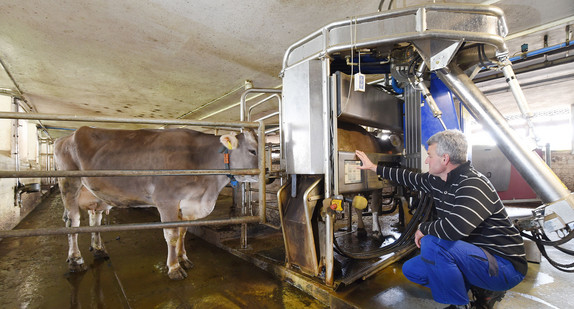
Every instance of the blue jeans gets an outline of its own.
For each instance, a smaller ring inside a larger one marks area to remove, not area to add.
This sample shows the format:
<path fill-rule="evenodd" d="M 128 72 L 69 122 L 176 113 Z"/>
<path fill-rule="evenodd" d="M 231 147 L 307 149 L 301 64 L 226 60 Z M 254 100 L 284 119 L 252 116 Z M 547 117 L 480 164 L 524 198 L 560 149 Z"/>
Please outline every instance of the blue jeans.
<path fill-rule="evenodd" d="M 446 304 L 463 305 L 469 303 L 468 292 L 471 285 L 490 290 L 499 291 L 509 290 L 524 279 L 524 275 L 515 270 L 512 264 L 505 259 L 494 255 L 498 264 L 498 276 L 489 276 L 489 265 L 487 257 L 483 250 L 476 246 L 463 241 L 452 241 L 441 239 L 431 235 L 425 235 L 421 240 L 421 254 L 405 262 L 402 269 L 404 275 L 411 281 L 430 288 L 435 301 Z"/>

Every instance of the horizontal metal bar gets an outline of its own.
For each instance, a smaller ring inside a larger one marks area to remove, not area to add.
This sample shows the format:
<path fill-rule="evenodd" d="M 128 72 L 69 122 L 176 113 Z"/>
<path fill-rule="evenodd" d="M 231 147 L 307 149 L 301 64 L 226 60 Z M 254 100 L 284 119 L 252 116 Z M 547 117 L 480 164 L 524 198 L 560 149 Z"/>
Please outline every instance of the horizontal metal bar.
<path fill-rule="evenodd" d="M 260 173 L 259 169 L 233 169 L 229 170 L 223 169 L 225 170 L 94 170 L 72 171 L 67 170 L 61 171 L 0 171 L 0 178 L 26 178 L 49 177 L 113 177 L 120 176 L 124 177 L 137 176 L 181 176 L 214 175 L 257 175 Z"/>
<path fill-rule="evenodd" d="M 41 113 L 24 113 L 0 112 L 0 119 L 15 119 L 38 120 L 74 121 L 83 122 L 97 122 L 120 123 L 154 124 L 163 125 L 183 125 L 194 126 L 217 127 L 221 126 L 243 128 L 243 127 L 256 128 L 260 125 L 255 122 L 235 121 L 237 122 L 220 122 L 196 120 L 174 119 L 137 118 L 121 117 L 88 116 L 68 115 L 45 114 Z"/>
<path fill-rule="evenodd" d="M 136 224 L 120 224 L 104 226 L 90 226 L 67 228 L 24 229 L 12 230 L 4 230 L 0 231 L 0 238 L 21 237 L 41 236 L 52 235 L 61 235 L 81 233 L 108 232 L 142 230 L 165 228 L 200 226 L 226 225 L 230 224 L 257 223 L 261 220 L 258 216 L 246 216 L 226 219 L 204 220 L 185 221 L 173 222 L 138 223 Z"/>

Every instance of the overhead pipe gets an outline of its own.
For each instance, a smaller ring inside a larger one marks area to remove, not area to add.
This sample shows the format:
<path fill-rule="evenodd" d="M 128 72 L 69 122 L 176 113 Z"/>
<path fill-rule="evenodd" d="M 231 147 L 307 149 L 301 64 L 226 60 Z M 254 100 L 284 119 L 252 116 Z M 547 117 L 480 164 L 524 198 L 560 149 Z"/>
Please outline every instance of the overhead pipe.
<path fill-rule="evenodd" d="M 455 62 L 451 62 L 445 69 L 437 70 L 437 75 L 447 86 L 464 104 L 469 111 L 492 135 L 500 149 L 519 172 L 531 187 L 540 197 L 544 203 L 551 203 L 565 199 L 570 195 L 570 191 L 566 187 L 550 168 L 549 168 L 539 156 L 525 147 L 518 136 L 506 121 L 502 115 L 490 101 L 458 66 Z"/>
<path fill-rule="evenodd" d="M 253 128 L 258 128 L 259 124 L 254 122 L 226 122 L 204 121 L 197 120 L 173 119 L 140 118 L 118 117 L 94 116 L 61 115 L 37 113 L 16 113 L 0 112 L 0 119 L 16 119 L 39 120 L 67 121 L 90 122 L 124 123 L 148 124 L 169 125 L 183 125 L 194 126 L 217 127 L 227 127 L 240 128 L 244 127 Z"/>
<path fill-rule="evenodd" d="M 221 170 L 84 170 L 80 170 L 36 171 L 0 171 L 0 178 L 34 178 L 57 177 L 130 177 L 153 176 L 180 176 L 213 175 L 259 175 L 259 169 L 223 169 Z"/>
<path fill-rule="evenodd" d="M 513 62 L 535 56 L 547 53 L 554 51 L 570 46 L 570 42 L 566 42 L 557 45 L 546 47 L 536 50 L 522 54 L 519 56 L 517 56 L 509 58 L 509 62 Z"/>
<path fill-rule="evenodd" d="M 540 139 L 536 134 L 534 125 L 532 121 L 533 115 L 528 104 L 525 96 L 513 70 L 511 61 L 508 59 L 507 54 L 500 54 L 491 46 L 487 46 L 480 44 L 463 49 L 456 58 L 456 62 L 461 69 L 466 70 L 471 64 L 474 65 L 478 63 L 479 67 L 483 67 L 490 65 L 498 64 L 502 71 L 506 81 L 511 91 L 520 111 L 528 126 L 533 139 L 538 146 Z"/>
<path fill-rule="evenodd" d="M 532 121 L 533 115 L 526 100 L 526 98 L 520 86 L 513 70 L 511 62 L 504 56 L 501 60 L 502 71 L 504 75 L 522 115 L 526 121 L 531 133 L 533 138 L 537 145 L 539 144 L 540 140 L 537 136 L 535 132 L 535 128 Z"/>

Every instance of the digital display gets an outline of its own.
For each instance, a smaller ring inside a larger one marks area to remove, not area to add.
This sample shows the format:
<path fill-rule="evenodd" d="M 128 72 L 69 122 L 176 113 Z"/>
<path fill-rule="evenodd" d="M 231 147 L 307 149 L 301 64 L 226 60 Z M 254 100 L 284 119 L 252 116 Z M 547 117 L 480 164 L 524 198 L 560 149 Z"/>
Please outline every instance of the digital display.
<path fill-rule="evenodd" d="M 350 161 L 344 161 L 344 180 L 345 184 L 349 184 L 360 183 L 362 182 L 361 171 L 363 171 L 357 168 L 357 167 L 361 165 L 360 161 L 354 161 L 356 160 Z"/>

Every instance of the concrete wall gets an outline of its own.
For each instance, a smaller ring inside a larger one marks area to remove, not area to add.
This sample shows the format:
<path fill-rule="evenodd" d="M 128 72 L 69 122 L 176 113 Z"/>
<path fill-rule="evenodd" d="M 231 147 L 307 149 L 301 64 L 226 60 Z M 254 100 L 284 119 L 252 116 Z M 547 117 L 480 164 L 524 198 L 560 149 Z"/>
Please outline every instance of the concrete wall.
<path fill-rule="evenodd" d="M 17 225 L 39 202 L 42 195 L 40 192 L 36 193 L 26 193 L 21 195 L 21 203 L 17 202 L 15 191 L 17 184 L 17 179 L 11 178 L 0 178 L 0 229 L 5 230 L 11 229 Z M 39 170 L 38 157 L 38 153 L 37 130 L 35 124 L 24 121 L 20 121 L 18 130 L 19 136 L 20 170 Z M 13 147 L 13 120 L 0 119 L 0 170 L 8 171 L 12 171 L 16 170 L 16 160 Z M 7 112 L 13 111 L 11 106 L 12 102 L 10 97 L 4 96 L 0 96 L 0 111 Z M 39 183 L 40 179 L 24 178 L 20 180 L 21 184 Z"/>

